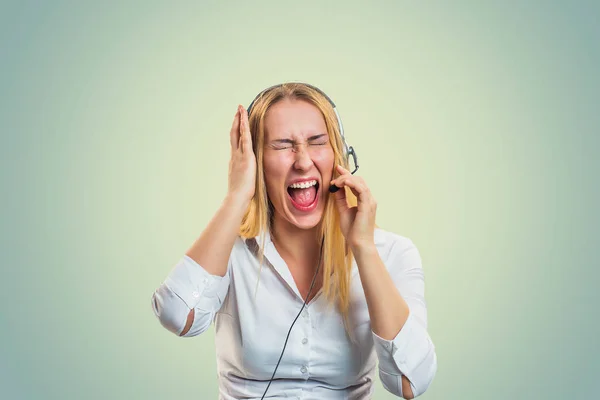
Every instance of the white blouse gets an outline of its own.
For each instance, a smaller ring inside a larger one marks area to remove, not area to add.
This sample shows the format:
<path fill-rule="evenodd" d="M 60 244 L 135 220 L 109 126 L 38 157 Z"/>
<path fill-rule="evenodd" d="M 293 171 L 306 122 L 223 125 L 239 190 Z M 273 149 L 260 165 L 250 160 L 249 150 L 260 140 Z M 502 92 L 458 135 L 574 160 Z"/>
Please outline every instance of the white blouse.
<path fill-rule="evenodd" d="M 372 332 L 367 305 L 356 261 L 352 264 L 350 320 L 356 343 L 352 343 L 345 332 L 341 316 L 334 307 L 329 307 L 321 289 L 307 305 L 292 329 L 284 354 L 265 398 L 274 399 L 369 399 L 373 395 L 376 360 L 380 379 L 385 389 L 402 398 L 401 376 L 405 375 L 410 380 L 415 397 L 425 392 L 437 372 L 437 360 L 434 345 L 427 331 L 427 311 L 424 296 L 424 275 L 419 252 L 411 240 L 380 228 L 375 229 L 375 245 L 394 282 L 410 309 L 407 321 L 393 340 L 385 340 Z M 194 309 L 194 323 L 184 337 L 196 336 L 207 330 L 211 323 L 215 322 L 215 339 L 220 400 L 245 399 L 260 399 L 278 361 L 290 326 L 304 303 L 286 263 L 277 251 L 267 231 L 266 236 L 265 260 L 254 300 L 259 270 L 257 251 L 260 238 L 244 239 L 238 236 L 231 251 L 226 275 L 222 277 L 210 274 L 187 255 L 183 257 L 152 296 L 151 302 L 155 314 L 166 329 L 178 335 L 183 331 L 189 310 Z"/>

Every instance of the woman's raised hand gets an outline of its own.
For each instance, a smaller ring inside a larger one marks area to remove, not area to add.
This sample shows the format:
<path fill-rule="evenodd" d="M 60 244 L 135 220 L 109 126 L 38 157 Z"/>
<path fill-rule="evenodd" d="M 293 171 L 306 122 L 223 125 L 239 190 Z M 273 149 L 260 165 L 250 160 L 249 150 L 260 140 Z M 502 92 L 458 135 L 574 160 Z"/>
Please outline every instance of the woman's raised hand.
<path fill-rule="evenodd" d="M 256 172 L 256 158 L 253 151 L 251 134 L 249 129 L 247 112 L 243 106 L 238 105 L 238 109 L 234 118 L 230 133 L 231 151 L 231 157 L 229 167 L 229 172 L 228 197 L 232 198 L 245 204 L 249 204 L 255 192 Z"/>

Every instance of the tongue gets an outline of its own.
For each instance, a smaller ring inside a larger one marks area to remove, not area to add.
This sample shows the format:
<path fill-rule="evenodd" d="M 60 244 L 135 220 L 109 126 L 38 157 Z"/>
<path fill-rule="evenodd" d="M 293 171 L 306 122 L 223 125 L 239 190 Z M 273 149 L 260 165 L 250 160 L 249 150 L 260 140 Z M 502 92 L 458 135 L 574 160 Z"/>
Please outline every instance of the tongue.
<path fill-rule="evenodd" d="M 302 206 L 307 206 L 311 204 L 315 199 L 317 191 L 316 186 L 312 186 L 305 189 L 289 189 L 290 196 L 292 197 L 294 201 Z"/>

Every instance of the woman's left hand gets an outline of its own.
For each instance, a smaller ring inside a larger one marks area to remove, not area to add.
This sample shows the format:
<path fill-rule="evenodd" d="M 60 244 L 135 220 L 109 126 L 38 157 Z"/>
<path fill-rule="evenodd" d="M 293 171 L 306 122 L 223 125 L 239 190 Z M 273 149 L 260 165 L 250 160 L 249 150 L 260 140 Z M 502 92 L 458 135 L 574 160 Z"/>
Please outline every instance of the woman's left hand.
<path fill-rule="evenodd" d="M 346 200 L 346 190 L 339 190 L 334 193 L 336 205 L 340 215 L 341 230 L 348 244 L 353 251 L 364 246 L 374 246 L 374 234 L 377 204 L 363 178 L 359 176 L 354 176 L 348 170 L 337 164 L 336 169 L 341 175 L 329 182 L 343 189 L 346 185 L 357 198 L 357 206 L 349 207 Z"/>

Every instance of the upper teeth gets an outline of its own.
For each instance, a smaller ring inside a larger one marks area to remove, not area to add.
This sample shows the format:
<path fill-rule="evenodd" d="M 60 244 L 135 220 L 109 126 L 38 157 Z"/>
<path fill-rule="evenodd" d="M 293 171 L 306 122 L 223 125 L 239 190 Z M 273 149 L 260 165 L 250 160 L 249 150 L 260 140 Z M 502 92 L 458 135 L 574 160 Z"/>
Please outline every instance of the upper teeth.
<path fill-rule="evenodd" d="M 312 181 L 308 181 L 297 183 L 293 183 L 295 184 L 290 185 L 290 188 L 307 188 L 317 184 L 317 181 L 315 180 L 310 180 Z"/>

